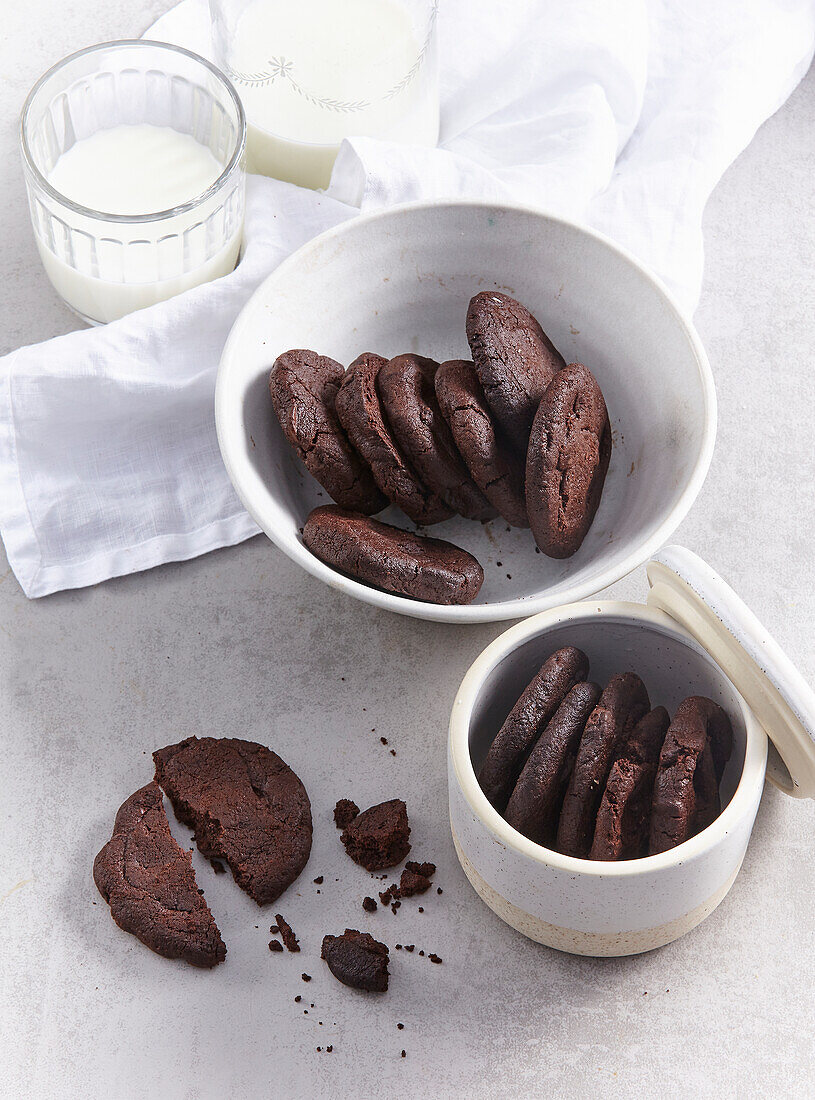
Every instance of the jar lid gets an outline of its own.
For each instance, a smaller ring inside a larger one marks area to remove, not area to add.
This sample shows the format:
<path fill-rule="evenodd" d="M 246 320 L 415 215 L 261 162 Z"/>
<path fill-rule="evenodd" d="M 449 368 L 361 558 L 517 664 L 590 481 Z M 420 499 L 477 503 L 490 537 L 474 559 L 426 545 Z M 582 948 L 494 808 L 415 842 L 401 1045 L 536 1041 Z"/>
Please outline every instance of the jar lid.
<path fill-rule="evenodd" d="M 664 547 L 646 566 L 650 588 L 647 605 L 661 609 L 677 621 L 703 646 L 736 687 L 768 735 L 772 746 L 768 760 L 767 776 L 774 785 L 794 797 L 815 797 L 815 695 L 794 665 L 745 604 L 711 567 L 695 554 L 681 546 Z"/>

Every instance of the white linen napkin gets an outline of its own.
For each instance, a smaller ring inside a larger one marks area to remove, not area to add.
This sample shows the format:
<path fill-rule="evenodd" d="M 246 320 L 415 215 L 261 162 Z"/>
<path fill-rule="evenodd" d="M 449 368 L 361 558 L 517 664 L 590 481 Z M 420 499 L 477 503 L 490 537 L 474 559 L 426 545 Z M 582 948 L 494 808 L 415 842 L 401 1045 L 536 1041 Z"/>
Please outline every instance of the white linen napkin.
<path fill-rule="evenodd" d="M 14 352 L 0 362 L 0 529 L 10 563 L 26 595 L 33 597 L 192 557 L 258 532 L 231 489 L 217 449 L 212 401 L 219 354 L 234 318 L 255 287 L 286 255 L 317 233 L 358 212 L 410 200 L 454 195 L 525 202 L 586 222 L 628 247 L 658 273 L 688 309 L 694 309 L 702 280 L 702 209 L 713 187 L 762 122 L 780 106 L 807 70 L 815 44 L 815 6 L 811 0 L 652 0 L 574 0 L 567 5 L 541 0 L 515 0 L 501 11 L 485 0 L 442 0 L 439 23 L 442 106 L 441 147 L 431 150 L 360 138 L 343 143 L 327 196 L 255 176 L 248 179 L 244 258 L 233 274 L 99 329 L 75 333 Z M 185 0 L 150 29 L 147 36 L 210 52 L 207 0 Z"/>

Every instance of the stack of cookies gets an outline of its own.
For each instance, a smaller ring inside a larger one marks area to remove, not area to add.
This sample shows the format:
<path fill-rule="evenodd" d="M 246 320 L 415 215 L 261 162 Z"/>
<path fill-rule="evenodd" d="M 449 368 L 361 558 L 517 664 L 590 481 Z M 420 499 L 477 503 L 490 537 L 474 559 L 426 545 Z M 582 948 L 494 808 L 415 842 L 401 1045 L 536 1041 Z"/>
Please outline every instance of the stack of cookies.
<path fill-rule="evenodd" d="M 588 680 L 589 660 L 581 650 L 567 645 L 551 655 L 517 701 L 490 746 L 478 775 L 485 796 L 511 826 L 536 843 L 570 856 L 599 860 L 635 859 L 669 850 L 705 829 L 721 813 L 719 783 L 732 748 L 732 728 L 724 710 L 708 698 L 693 696 L 682 701 L 672 720 L 663 706 L 653 709 L 642 679 L 631 671 L 613 677 L 603 689 Z"/>
<path fill-rule="evenodd" d="M 387 591 L 436 603 L 466 603 L 475 598 L 483 581 L 483 569 L 472 556 L 446 542 L 413 534 L 368 518 L 392 502 L 418 526 L 428 526 L 458 515 L 483 523 L 500 515 L 511 526 L 530 528 L 542 553 L 564 559 L 579 550 L 598 508 L 611 453 L 611 429 L 603 395 L 591 372 L 580 364 L 567 365 L 529 310 L 502 292 L 479 292 L 469 304 L 465 326 L 473 360 L 437 361 L 412 353 L 389 359 L 364 352 L 346 369 L 334 360 L 307 350 L 290 350 L 277 358 L 269 378 L 272 402 L 283 431 L 305 465 L 338 505 L 316 509 L 309 517 L 302 536 L 310 551 L 333 567 Z"/>

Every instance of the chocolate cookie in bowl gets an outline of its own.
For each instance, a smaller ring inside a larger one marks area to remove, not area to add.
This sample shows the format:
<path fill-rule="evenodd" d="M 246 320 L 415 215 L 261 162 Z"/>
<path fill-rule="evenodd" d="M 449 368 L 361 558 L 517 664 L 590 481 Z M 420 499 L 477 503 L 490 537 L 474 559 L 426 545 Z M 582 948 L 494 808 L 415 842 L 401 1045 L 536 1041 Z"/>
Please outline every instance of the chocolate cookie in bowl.
<path fill-rule="evenodd" d="M 435 375 L 435 389 L 440 408 L 449 426 L 460 454 L 477 486 L 503 519 L 513 527 L 525 528 L 529 526 L 525 502 L 524 461 L 501 434 L 494 420 L 473 364 L 465 360 L 451 360 L 441 364 Z"/>
<path fill-rule="evenodd" d="M 389 502 L 376 485 L 369 467 L 350 444 L 336 414 L 335 400 L 346 371 L 334 360 L 307 350 L 291 350 L 277 357 L 270 376 L 269 388 L 274 410 L 286 437 L 308 470 L 327 491 L 334 501 L 344 507 L 367 514 L 379 513 Z"/>
<path fill-rule="evenodd" d="M 394 357 L 379 370 L 377 384 L 389 424 L 400 445 L 422 479 L 451 510 L 467 519 L 483 521 L 493 518 L 497 513 L 470 475 L 447 423 L 442 414 L 436 394 L 435 379 L 440 365 L 433 360 L 413 353 Z"/>
<path fill-rule="evenodd" d="M 484 291 L 474 295 L 469 304 L 466 321 L 467 336 L 475 368 L 491 409 L 510 442 L 520 453 L 525 454 L 530 431 L 539 403 L 554 375 L 565 365 L 565 361 L 544 332 L 537 320 L 526 307 L 507 294 L 497 291 Z"/>
<path fill-rule="evenodd" d="M 439 496 L 424 484 L 407 457 L 401 450 L 388 425 L 378 389 L 378 377 L 387 360 L 373 353 L 364 353 L 353 361 L 346 372 L 336 398 L 335 405 L 340 421 L 354 447 L 369 466 L 375 481 L 386 497 L 418 525 L 432 525 L 450 517 L 453 513 Z"/>

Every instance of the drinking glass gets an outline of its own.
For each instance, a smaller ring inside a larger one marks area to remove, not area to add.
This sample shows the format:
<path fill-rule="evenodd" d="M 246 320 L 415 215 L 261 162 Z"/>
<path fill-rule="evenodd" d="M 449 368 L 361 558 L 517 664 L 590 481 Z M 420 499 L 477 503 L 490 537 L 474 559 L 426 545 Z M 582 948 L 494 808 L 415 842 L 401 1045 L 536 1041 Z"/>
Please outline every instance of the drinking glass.
<path fill-rule="evenodd" d="M 341 141 L 348 136 L 368 136 L 421 145 L 435 145 L 438 139 L 439 109 L 436 35 L 438 0 L 210 0 L 216 61 L 237 87 L 246 111 L 248 124 L 247 150 L 249 170 L 314 188 L 327 187 Z"/>
<path fill-rule="evenodd" d="M 144 40 L 130 40 L 94 45 L 62 60 L 46 73 L 31 90 L 23 109 L 20 134 L 24 173 L 36 243 L 51 283 L 70 307 L 90 324 L 105 323 L 229 272 L 236 264 L 241 243 L 244 209 L 245 118 L 239 97 L 228 81 L 210 62 L 178 46 Z M 207 147 L 223 171 L 206 191 L 171 209 L 130 215 L 106 212 L 81 205 L 59 192 L 48 180 L 57 160 L 78 142 L 106 129 L 143 123 L 177 130 Z"/>

